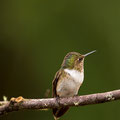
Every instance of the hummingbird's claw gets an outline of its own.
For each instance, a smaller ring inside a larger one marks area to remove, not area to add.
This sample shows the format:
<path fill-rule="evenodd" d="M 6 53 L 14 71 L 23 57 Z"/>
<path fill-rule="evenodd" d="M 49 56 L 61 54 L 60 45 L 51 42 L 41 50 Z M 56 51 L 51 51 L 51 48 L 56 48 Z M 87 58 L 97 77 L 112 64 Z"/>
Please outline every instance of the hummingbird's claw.
<path fill-rule="evenodd" d="M 57 103 L 60 105 L 60 97 L 58 95 L 56 98 Z"/>

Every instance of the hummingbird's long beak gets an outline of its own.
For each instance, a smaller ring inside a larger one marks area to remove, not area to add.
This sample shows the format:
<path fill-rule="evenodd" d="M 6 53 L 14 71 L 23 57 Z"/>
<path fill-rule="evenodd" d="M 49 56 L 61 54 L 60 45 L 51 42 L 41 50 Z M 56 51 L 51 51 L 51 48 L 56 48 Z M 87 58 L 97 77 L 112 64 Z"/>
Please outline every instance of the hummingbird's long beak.
<path fill-rule="evenodd" d="M 95 50 L 93 51 L 92 51 L 88 53 L 87 53 L 84 55 L 83 56 L 85 57 L 97 51 Z"/>

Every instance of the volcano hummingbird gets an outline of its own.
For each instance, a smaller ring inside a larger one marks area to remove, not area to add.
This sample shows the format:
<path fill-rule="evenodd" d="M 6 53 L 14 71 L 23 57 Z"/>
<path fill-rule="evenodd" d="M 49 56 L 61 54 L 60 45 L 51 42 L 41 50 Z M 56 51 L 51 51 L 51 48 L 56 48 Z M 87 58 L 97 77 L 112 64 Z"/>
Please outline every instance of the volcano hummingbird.
<path fill-rule="evenodd" d="M 93 50 L 95 51 L 92 51 L 88 53 L 83 55 L 77 52 L 69 52 L 65 57 L 61 66 L 61 67 L 56 74 L 52 83 L 52 96 L 55 97 L 69 97 L 76 96 L 78 93 L 79 89 L 83 82 L 84 78 L 84 58 L 89 55 L 95 52 L 97 50 Z M 55 120 L 59 119 L 69 108 L 70 107 L 61 107 L 59 108 L 53 108 L 53 115 Z"/>

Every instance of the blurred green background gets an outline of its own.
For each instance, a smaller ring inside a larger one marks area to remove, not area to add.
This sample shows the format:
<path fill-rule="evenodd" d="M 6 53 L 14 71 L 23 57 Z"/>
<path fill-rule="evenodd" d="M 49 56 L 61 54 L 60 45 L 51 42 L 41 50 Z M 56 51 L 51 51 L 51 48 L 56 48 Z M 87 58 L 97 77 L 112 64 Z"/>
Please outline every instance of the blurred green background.
<path fill-rule="evenodd" d="M 98 51 L 96 53 L 86 58 L 85 63 L 85 78 L 84 83 L 80 89 L 79 94 L 81 95 L 95 93 L 99 92 L 103 92 L 120 88 L 120 20 L 120 1 L 116 0 L 71 0 L 18 0 L 1 0 L 0 3 L 0 100 L 2 100 L 4 95 L 8 97 L 9 100 L 12 97 L 17 97 L 21 95 L 26 98 L 43 98 L 45 93 L 46 89 L 51 89 L 53 77 L 57 70 L 59 69 L 63 59 L 67 52 L 74 51 L 79 52 L 83 54 L 91 51 L 95 49 Z M 116 120 L 120 119 L 120 101 L 116 101 L 109 103 L 79 107 L 73 107 L 60 119 L 69 120 L 79 120 L 77 119 L 86 120 L 104 120 L 108 119 L 111 120 L 116 119 Z M 37 111 L 23 111 L 10 113 L 0 118 L 2 120 L 53 120 L 53 118 L 51 110 L 45 111 L 35 110 Z"/>

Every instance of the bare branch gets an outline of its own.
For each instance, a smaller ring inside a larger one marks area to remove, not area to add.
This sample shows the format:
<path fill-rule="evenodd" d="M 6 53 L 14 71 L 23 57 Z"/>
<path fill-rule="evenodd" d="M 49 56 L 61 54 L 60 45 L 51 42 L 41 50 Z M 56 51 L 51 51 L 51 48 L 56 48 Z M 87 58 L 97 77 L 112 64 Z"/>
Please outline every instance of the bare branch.
<path fill-rule="evenodd" d="M 25 99 L 21 97 L 15 98 L 11 98 L 11 100 L 9 101 L 1 101 L 0 104 L 0 115 L 5 115 L 3 114 L 8 113 L 14 111 L 29 109 L 48 109 L 57 108 L 61 106 L 80 106 L 94 104 L 103 103 L 112 101 L 120 99 L 120 90 L 116 90 L 112 91 L 103 93 L 91 94 L 90 95 L 78 96 L 66 98 L 62 98 L 56 99 L 56 98 L 40 99 Z"/>

